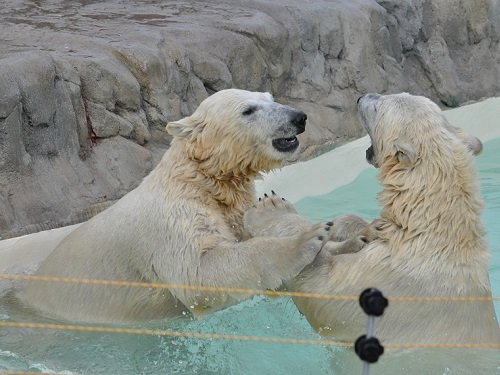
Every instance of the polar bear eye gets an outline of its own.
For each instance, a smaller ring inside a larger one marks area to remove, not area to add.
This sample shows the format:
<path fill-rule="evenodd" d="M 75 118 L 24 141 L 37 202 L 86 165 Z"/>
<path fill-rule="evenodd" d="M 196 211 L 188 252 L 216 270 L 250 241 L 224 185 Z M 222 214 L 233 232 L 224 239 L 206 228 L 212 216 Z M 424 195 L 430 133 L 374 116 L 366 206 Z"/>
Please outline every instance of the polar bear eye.
<path fill-rule="evenodd" d="M 251 106 L 247 108 L 242 112 L 242 115 L 246 116 L 250 115 L 256 111 L 257 107 L 255 106 Z"/>

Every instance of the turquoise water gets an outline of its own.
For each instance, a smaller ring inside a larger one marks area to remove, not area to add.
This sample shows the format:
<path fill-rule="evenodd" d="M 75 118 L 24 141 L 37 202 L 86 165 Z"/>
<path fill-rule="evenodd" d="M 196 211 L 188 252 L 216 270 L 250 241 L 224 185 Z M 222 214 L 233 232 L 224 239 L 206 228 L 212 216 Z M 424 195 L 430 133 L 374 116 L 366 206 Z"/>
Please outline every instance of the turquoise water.
<path fill-rule="evenodd" d="M 0 370 L 11 370 L 103 375 L 170 374 L 286 375 L 303 374 L 317 375 L 332 374 L 332 358 L 338 361 L 352 360 L 352 355 L 345 349 L 307 345 L 280 344 L 132 335 L 35 330 L 28 329 L 0 328 Z M 320 339 L 288 298 L 274 298 L 256 297 L 233 307 L 216 313 L 202 320 L 184 319 L 173 322 L 135 327 L 140 328 L 285 338 Z M 296 204 L 297 210 L 314 221 L 323 220 L 347 213 L 356 213 L 368 219 L 376 217 L 379 211 L 375 196 L 379 188 L 376 176 L 376 170 L 372 168 L 364 172 L 352 183 L 323 196 L 304 198 Z M 493 256 L 490 270 L 491 282 L 494 296 L 500 296 L 500 138 L 486 143 L 483 154 L 476 159 L 479 172 L 482 192 L 486 202 L 486 207 L 483 215 Z M 37 317 L 11 308 L 7 296 L 0 297 L 0 321 L 42 321 Z M 347 373 L 358 374 L 362 373 L 356 369 Z M 497 315 L 500 310 L 497 302 Z"/>

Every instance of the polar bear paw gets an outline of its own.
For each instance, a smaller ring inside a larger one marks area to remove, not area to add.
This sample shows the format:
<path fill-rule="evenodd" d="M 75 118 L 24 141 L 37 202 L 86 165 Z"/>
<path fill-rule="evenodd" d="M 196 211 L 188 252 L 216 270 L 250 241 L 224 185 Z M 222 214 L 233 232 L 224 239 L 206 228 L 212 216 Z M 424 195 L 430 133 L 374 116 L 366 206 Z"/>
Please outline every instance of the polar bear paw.
<path fill-rule="evenodd" d="M 340 242 L 334 241 L 328 241 L 324 246 L 322 250 L 322 254 L 328 255 L 332 256 L 342 254 L 354 253 L 358 252 L 364 248 L 371 241 L 368 237 L 362 234 L 360 234 L 349 239 L 345 241 Z"/>
<path fill-rule="evenodd" d="M 297 249 L 299 253 L 298 272 L 313 261 L 319 253 L 328 242 L 330 237 L 330 231 L 333 224 L 332 222 L 322 222 L 324 223 L 319 223 L 313 226 L 299 237 Z"/>
<path fill-rule="evenodd" d="M 311 228 L 311 223 L 304 218 L 300 217 L 292 204 L 272 191 L 270 195 L 266 194 L 257 201 L 254 206 L 247 211 L 244 216 L 244 226 L 246 231 L 253 237 L 260 236 L 271 236 L 280 237 L 296 235 Z"/>
<path fill-rule="evenodd" d="M 269 211 L 281 214 L 285 214 L 290 213 L 297 214 L 297 212 L 292 204 L 284 198 L 280 196 L 273 191 L 272 190 L 270 196 L 266 193 L 261 197 L 260 197 L 256 203 L 249 211 L 255 211 L 259 215 L 265 214 L 269 213 Z"/>

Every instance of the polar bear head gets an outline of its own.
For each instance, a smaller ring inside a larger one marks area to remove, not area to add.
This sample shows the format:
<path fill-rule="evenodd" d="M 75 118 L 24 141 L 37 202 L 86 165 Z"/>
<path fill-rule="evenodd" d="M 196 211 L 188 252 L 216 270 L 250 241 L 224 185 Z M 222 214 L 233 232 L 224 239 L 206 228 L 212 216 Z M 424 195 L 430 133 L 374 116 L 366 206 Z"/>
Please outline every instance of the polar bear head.
<path fill-rule="evenodd" d="M 296 136 L 305 130 L 307 116 L 304 112 L 275 102 L 270 93 L 253 92 L 235 89 L 228 89 L 217 92 L 203 101 L 192 115 L 181 120 L 169 123 L 165 129 L 174 137 L 174 142 L 181 143 L 189 158 L 198 162 L 204 173 L 218 176 L 237 175 L 254 175 L 264 171 L 268 171 L 281 165 L 283 161 L 291 157 L 298 150 L 299 142 Z"/>
<path fill-rule="evenodd" d="M 451 125 L 446 119 L 437 105 L 425 97 L 415 96 L 405 93 L 390 95 L 382 95 L 371 93 L 358 98 L 358 113 L 362 123 L 371 138 L 372 144 L 366 153 L 367 160 L 377 168 L 384 164 L 404 169 L 413 168 L 423 160 L 439 162 L 452 159 L 452 156 L 463 149 L 477 155 L 482 151 L 482 144 L 480 140 L 461 129 Z"/>

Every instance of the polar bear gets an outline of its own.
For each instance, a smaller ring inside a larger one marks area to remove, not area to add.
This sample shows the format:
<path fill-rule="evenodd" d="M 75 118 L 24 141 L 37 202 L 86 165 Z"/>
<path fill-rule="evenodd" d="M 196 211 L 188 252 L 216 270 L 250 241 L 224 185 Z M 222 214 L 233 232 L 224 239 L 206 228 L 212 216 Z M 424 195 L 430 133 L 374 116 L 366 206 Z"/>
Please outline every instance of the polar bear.
<path fill-rule="evenodd" d="M 189 311 L 195 315 L 205 314 L 228 306 L 250 296 L 230 292 L 195 290 L 196 286 L 220 288 L 274 289 L 295 276 L 311 262 L 329 238 L 329 223 L 322 223 L 284 238 L 271 236 L 251 238 L 243 231 L 243 213 L 255 202 L 254 181 L 262 172 L 278 167 L 295 153 L 300 143 L 296 137 L 305 130 L 306 116 L 304 112 L 276 103 L 270 94 L 229 89 L 216 93 L 204 100 L 191 116 L 167 124 L 166 129 L 174 138 L 171 146 L 155 169 L 134 189 L 112 206 L 85 223 L 69 234 L 41 265 L 36 274 L 45 276 L 132 281 L 175 285 L 166 289 L 119 286 L 84 285 L 76 283 L 50 283 L 32 280 L 18 295 L 22 303 L 58 319 L 85 322 L 132 322 L 176 317 Z"/>
<path fill-rule="evenodd" d="M 366 94 L 358 102 L 358 111 L 363 124 L 372 140 L 372 145 L 366 153 L 368 161 L 380 170 L 379 178 L 383 188 L 378 198 L 382 207 L 381 217 L 366 227 L 375 234 L 373 240 L 358 252 L 353 253 L 341 251 L 331 254 L 331 246 L 325 246 L 313 263 L 304 269 L 289 285 L 290 290 L 304 293 L 358 295 L 367 287 L 376 287 L 389 297 L 390 304 L 376 328 L 376 335 L 383 343 L 484 344 L 500 344 L 500 332 L 491 298 L 491 291 L 488 274 L 489 253 L 480 216 L 482 205 L 472 158 L 482 151 L 482 143 L 476 138 L 448 123 L 438 106 L 426 98 L 403 93 L 391 95 Z M 342 301 L 330 299 L 294 298 L 295 303 L 315 329 L 324 335 L 331 335 L 338 339 L 351 341 L 366 331 L 367 318 L 356 301 Z M 267 228 L 267 235 L 281 235 L 289 230 L 307 226 L 290 206 L 275 199 L 274 204 L 265 206 L 262 201 L 245 215 L 245 224 L 258 236 L 259 227 L 267 226 L 263 220 L 273 221 L 273 226 Z M 470 297 L 487 299 L 480 302 L 430 301 L 407 302 L 391 301 L 391 297 Z M 351 234 L 358 236 L 358 226 Z M 255 224 L 259 217 L 263 218 L 259 224 Z"/>

